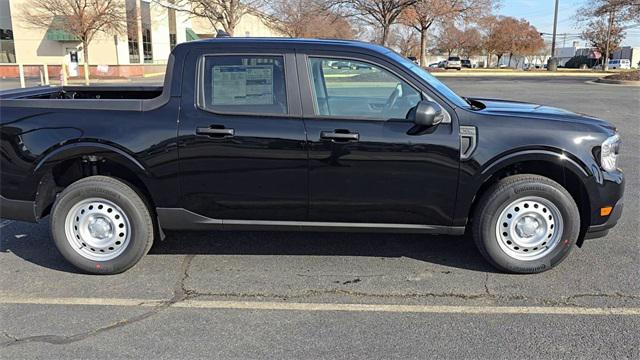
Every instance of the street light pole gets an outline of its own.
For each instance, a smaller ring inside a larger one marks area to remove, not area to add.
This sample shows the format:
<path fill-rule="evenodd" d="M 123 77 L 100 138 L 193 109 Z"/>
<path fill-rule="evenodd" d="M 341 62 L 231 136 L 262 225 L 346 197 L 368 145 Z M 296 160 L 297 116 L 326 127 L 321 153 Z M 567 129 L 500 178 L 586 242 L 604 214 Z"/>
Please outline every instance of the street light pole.
<path fill-rule="evenodd" d="M 557 69 L 557 63 L 555 59 L 556 36 L 557 28 L 558 9 L 559 5 L 559 0 L 555 0 L 554 20 L 553 29 L 552 41 L 551 56 L 551 60 L 550 58 L 548 62 L 547 69 L 549 71 L 556 71 Z"/>
<path fill-rule="evenodd" d="M 608 65 L 610 46 L 611 38 L 611 34 L 613 23 L 613 10 L 612 8 L 609 12 L 609 14 L 608 25 L 607 30 L 605 51 L 603 65 L 602 67 L 604 71 L 608 71 Z"/>

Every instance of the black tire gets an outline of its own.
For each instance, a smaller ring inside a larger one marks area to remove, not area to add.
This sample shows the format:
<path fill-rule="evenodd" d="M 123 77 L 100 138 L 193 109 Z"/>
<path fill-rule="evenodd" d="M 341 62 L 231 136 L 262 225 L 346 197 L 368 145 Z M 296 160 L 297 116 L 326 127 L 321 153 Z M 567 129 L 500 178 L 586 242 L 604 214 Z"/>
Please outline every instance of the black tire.
<path fill-rule="evenodd" d="M 580 230 L 580 215 L 577 205 L 569 193 L 560 184 L 546 177 L 536 175 L 524 174 L 511 176 L 501 180 L 489 188 L 480 199 L 474 213 L 472 231 L 474 240 L 481 254 L 496 268 L 509 273 L 539 273 L 553 268 L 566 258 L 577 241 Z M 519 199 L 529 198 L 541 198 L 553 204 L 561 215 L 563 224 L 561 233 L 558 234 L 554 246 L 547 246 L 538 259 L 525 259 L 518 258 L 517 251 L 526 251 L 512 245 L 506 245 L 500 238 L 501 234 L 496 231 L 499 225 L 498 220 L 505 209 Z M 511 250 L 508 246 L 513 246 L 515 250 Z"/>
<path fill-rule="evenodd" d="M 91 176 L 77 181 L 68 186 L 57 198 L 52 209 L 50 223 L 50 230 L 54 241 L 61 254 L 72 264 L 83 271 L 94 274 L 114 274 L 122 272 L 134 266 L 149 250 L 153 244 L 154 234 L 154 223 L 148 206 L 142 196 L 126 183 L 117 179 L 104 176 Z M 87 258 L 74 248 L 67 235 L 66 220 L 69 213 L 78 204 L 85 200 L 93 198 L 104 199 L 116 205 L 126 216 L 128 223 L 128 235 L 125 248 L 114 258 L 105 260 Z"/>

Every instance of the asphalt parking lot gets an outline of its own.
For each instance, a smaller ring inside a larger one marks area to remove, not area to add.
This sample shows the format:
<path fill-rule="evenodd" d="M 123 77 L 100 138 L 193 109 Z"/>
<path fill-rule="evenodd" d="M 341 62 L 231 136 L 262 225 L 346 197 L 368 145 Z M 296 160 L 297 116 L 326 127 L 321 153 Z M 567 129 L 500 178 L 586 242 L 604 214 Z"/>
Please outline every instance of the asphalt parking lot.
<path fill-rule="evenodd" d="M 23 358 L 203 358 L 226 359 L 272 358 L 410 358 L 555 359 L 559 358 L 640 359 L 640 200 L 640 88 L 588 83 L 589 78 L 561 78 L 453 77 L 441 79 L 461 95 L 504 98 L 556 106 L 610 120 L 619 128 L 624 143 L 620 163 L 626 174 L 625 210 L 620 223 L 606 238 L 588 241 L 556 269 L 537 275 L 504 275 L 487 265 L 468 237 L 447 237 L 416 235 L 231 232 L 197 233 L 170 233 L 166 241 L 157 243 L 139 265 L 122 275 L 98 277 L 80 274 L 65 262 L 48 237 L 48 223 L 33 224 L 0 221 L 0 357 L 8 359 Z"/>

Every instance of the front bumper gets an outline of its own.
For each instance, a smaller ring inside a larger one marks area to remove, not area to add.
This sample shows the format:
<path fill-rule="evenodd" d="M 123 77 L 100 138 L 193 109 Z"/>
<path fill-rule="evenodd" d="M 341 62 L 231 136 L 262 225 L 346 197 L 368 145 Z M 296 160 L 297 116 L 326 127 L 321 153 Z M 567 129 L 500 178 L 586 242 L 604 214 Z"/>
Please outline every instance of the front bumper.
<path fill-rule="evenodd" d="M 623 200 L 621 197 L 618 201 L 613 208 L 612 212 L 604 223 L 590 226 L 587 231 L 585 235 L 585 239 L 589 239 L 600 238 L 606 236 L 611 228 L 615 226 L 621 217 L 623 209 Z"/>
<path fill-rule="evenodd" d="M 32 201 L 16 200 L 10 199 L 0 196 L 0 218 L 7 219 L 31 222 L 37 222 L 36 218 L 35 203 Z"/>

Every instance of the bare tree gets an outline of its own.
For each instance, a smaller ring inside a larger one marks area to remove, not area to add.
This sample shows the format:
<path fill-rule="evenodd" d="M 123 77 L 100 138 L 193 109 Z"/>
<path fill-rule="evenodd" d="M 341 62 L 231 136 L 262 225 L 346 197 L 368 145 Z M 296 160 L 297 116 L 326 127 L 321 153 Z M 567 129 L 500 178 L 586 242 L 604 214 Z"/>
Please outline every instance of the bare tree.
<path fill-rule="evenodd" d="M 26 23 L 36 28 L 62 30 L 77 38 L 82 44 L 85 64 L 89 64 L 89 45 L 97 33 L 121 34 L 126 28 L 124 5 L 116 0 L 28 0 L 23 4 L 22 18 Z"/>
<path fill-rule="evenodd" d="M 513 55 L 525 56 L 539 53 L 541 49 L 544 49 L 545 45 L 539 31 L 527 21 L 523 19 L 519 20 L 512 17 L 499 17 L 491 16 L 479 21 L 480 27 L 483 33 L 483 46 L 489 58 L 494 54 L 498 56 L 498 65 L 504 54 L 509 54 L 509 65 L 511 65 Z"/>
<path fill-rule="evenodd" d="M 487 16 L 479 21 L 480 28 L 483 34 L 483 47 L 487 56 L 487 65 L 491 66 L 491 59 L 494 54 L 497 56 L 497 64 L 499 64 L 503 55 L 511 51 L 512 44 L 512 40 L 509 34 L 510 31 L 513 31 L 513 25 L 516 19 L 508 17 L 498 16 Z"/>
<path fill-rule="evenodd" d="M 420 64 L 424 66 L 426 61 L 427 38 L 428 32 L 434 24 L 440 23 L 444 25 L 460 20 L 464 20 L 468 22 L 472 22 L 477 19 L 492 12 L 496 0 L 417 0 L 402 13 L 401 20 L 403 23 L 416 29 L 420 34 Z"/>
<path fill-rule="evenodd" d="M 463 30 L 458 29 L 454 24 L 449 24 L 441 29 L 441 31 L 437 39 L 437 48 L 443 52 L 447 52 L 448 56 L 455 52 L 460 56 L 465 56 L 467 57 L 479 51 L 482 45 L 482 39 L 479 31 L 474 28 L 470 28 Z"/>
<path fill-rule="evenodd" d="M 468 28 L 463 31 L 463 36 L 461 42 L 459 46 L 460 55 L 464 56 L 468 58 L 479 53 L 482 47 L 482 37 L 479 31 L 475 28 Z"/>
<path fill-rule="evenodd" d="M 583 32 L 583 37 L 599 49 L 603 55 L 603 69 L 608 70 L 608 59 L 610 54 L 619 44 L 624 36 L 620 29 L 624 24 L 637 21 L 640 16 L 640 1 L 636 0 L 592 0 L 578 10 L 576 19 L 578 23 L 586 26 Z M 597 35 L 593 29 L 598 29 L 603 32 Z"/>
<path fill-rule="evenodd" d="M 344 9 L 346 13 L 371 26 L 380 31 L 379 43 L 385 46 L 389 44 L 389 36 L 392 25 L 396 24 L 399 17 L 407 7 L 413 4 L 416 0 L 329 0 L 328 3 L 331 7 Z"/>
<path fill-rule="evenodd" d="M 450 24 L 442 28 L 437 38 L 436 46 L 438 50 L 447 54 L 447 56 L 451 56 L 452 53 L 456 53 L 459 48 L 461 42 L 463 37 L 463 32 L 454 25 Z"/>
<path fill-rule="evenodd" d="M 224 31 L 233 36 L 236 28 L 243 16 L 252 13 L 259 15 L 261 10 L 264 5 L 264 0 L 175 0 L 169 3 L 159 0 L 154 0 L 155 2 L 165 6 L 169 5 L 192 16 L 203 18 L 209 21 L 213 29 L 217 29 L 220 25 Z"/>
<path fill-rule="evenodd" d="M 402 55 L 406 57 L 417 57 L 419 53 L 419 49 L 420 45 L 418 35 L 414 29 L 410 27 L 403 26 L 401 27 L 391 35 L 390 41 L 393 45 L 400 53 Z"/>
<path fill-rule="evenodd" d="M 602 54 L 603 62 L 609 58 L 609 54 L 618 48 L 624 38 L 624 33 L 620 24 L 614 21 L 609 28 L 609 19 L 604 18 L 594 18 L 586 24 L 586 28 L 582 33 L 582 37 L 586 40 Z M 603 68 L 606 68 L 608 64 L 603 64 Z"/>
<path fill-rule="evenodd" d="M 354 38 L 356 33 L 352 26 L 346 18 L 333 9 L 323 7 L 313 0 L 276 0 L 271 3 L 271 8 L 263 19 L 267 25 L 281 33 L 290 37 L 349 39 Z"/>
<path fill-rule="evenodd" d="M 531 57 L 538 53 L 545 48 L 545 43 L 539 31 L 526 20 L 523 19 L 518 22 L 516 30 L 513 34 L 513 44 L 510 56 L 510 63 L 511 61 L 511 56 L 515 54 L 516 55 L 527 58 Z M 516 68 L 521 60 L 517 59 Z"/>

